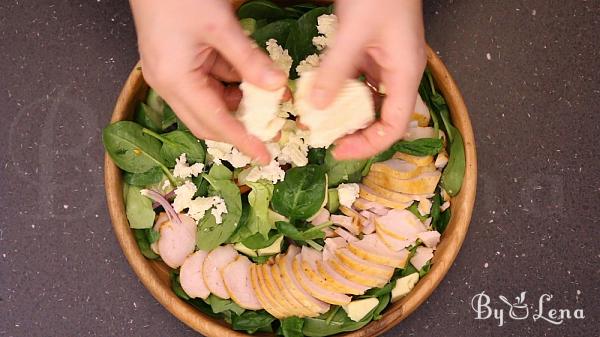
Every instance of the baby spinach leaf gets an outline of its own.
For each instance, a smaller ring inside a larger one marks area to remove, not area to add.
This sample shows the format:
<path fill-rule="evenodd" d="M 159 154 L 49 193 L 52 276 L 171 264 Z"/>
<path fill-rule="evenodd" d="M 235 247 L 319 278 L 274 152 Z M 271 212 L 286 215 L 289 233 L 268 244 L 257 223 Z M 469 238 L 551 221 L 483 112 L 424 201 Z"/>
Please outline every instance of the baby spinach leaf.
<path fill-rule="evenodd" d="M 262 235 L 265 240 L 268 236 L 269 232 L 273 227 L 273 223 L 269 218 L 269 206 L 273 193 L 274 187 L 272 183 L 265 181 L 261 181 L 257 182 L 247 182 L 247 185 L 252 189 L 248 195 L 248 201 L 251 208 L 249 217 L 248 226 L 249 230 L 254 233 L 258 233 Z"/>
<path fill-rule="evenodd" d="M 318 337 L 327 336 L 343 332 L 356 330 L 361 328 L 367 324 L 372 320 L 374 312 L 378 309 L 379 306 L 372 310 L 361 320 L 357 322 L 350 320 L 344 310 L 340 310 L 338 306 L 334 306 L 329 312 L 315 318 L 304 318 L 303 332 L 305 336 L 311 336 Z M 331 317 L 329 317 L 329 313 L 333 311 L 335 314 Z"/>
<path fill-rule="evenodd" d="M 160 167 L 154 167 L 147 171 L 142 173 L 137 173 L 123 172 L 123 179 L 127 184 L 140 187 L 144 187 L 150 185 L 158 183 L 164 178 L 164 173 Z"/>
<path fill-rule="evenodd" d="M 425 265 L 419 270 L 419 277 L 421 278 L 425 276 L 429 271 L 431 266 L 431 260 L 428 260 Z"/>
<path fill-rule="evenodd" d="M 226 241 L 235 231 L 241 216 L 242 208 L 240 193 L 239 188 L 230 180 L 232 173 L 222 165 L 214 165 L 208 174 L 203 174 L 204 179 L 206 179 L 211 186 L 210 195 L 217 195 L 223 198 L 227 208 L 227 212 L 223 216 L 223 222 L 217 225 L 215 217 L 211 214 L 207 214 L 201 219 L 197 229 L 196 242 L 198 249 L 208 251 L 213 249 Z M 228 179 L 216 179 L 215 176 L 218 177 L 228 176 Z"/>
<path fill-rule="evenodd" d="M 323 164 L 325 159 L 326 153 L 326 149 L 322 148 L 310 148 L 307 157 L 310 164 L 321 165 Z"/>
<path fill-rule="evenodd" d="M 274 231 L 270 232 L 266 239 L 263 235 L 259 233 L 250 236 L 242 241 L 242 244 L 247 247 L 254 250 L 264 248 L 269 246 L 275 242 L 282 235 Z"/>
<path fill-rule="evenodd" d="M 203 163 L 205 158 L 205 151 L 200 141 L 187 131 L 176 130 L 162 135 L 163 140 L 163 144 L 161 148 L 161 155 L 167 164 L 171 167 L 175 166 L 176 160 L 182 153 L 186 153 L 186 158 L 189 163 Z"/>
<path fill-rule="evenodd" d="M 384 286 L 380 288 L 374 288 L 367 290 L 364 295 L 361 295 L 360 298 L 378 297 L 382 297 L 382 296 L 390 293 L 395 286 L 397 281 L 393 280 L 392 281 L 388 283 Z"/>
<path fill-rule="evenodd" d="M 289 317 L 281 320 L 281 330 L 284 337 L 303 337 L 302 329 L 304 324 L 304 320 L 298 317 L 292 316 L 294 317 Z"/>
<path fill-rule="evenodd" d="M 212 294 L 205 300 L 211 306 L 213 313 L 222 313 L 226 311 L 231 311 L 237 315 L 241 315 L 245 310 L 231 300 L 227 299 L 223 299 L 219 297 Z"/>
<path fill-rule="evenodd" d="M 427 219 L 429 217 L 426 215 L 422 216 L 420 212 L 419 213 L 418 206 L 419 202 L 417 201 L 413 202 L 407 209 L 408 210 L 416 216 L 421 221 L 423 221 Z"/>
<path fill-rule="evenodd" d="M 393 150 L 396 152 L 401 152 L 416 156 L 421 156 L 434 155 L 438 153 L 443 147 L 443 143 L 442 139 L 436 138 L 423 138 L 410 141 L 405 141 L 403 140 L 399 141 L 393 145 Z"/>
<path fill-rule="evenodd" d="M 276 319 L 271 315 L 264 310 L 254 311 L 246 311 L 240 315 L 232 315 L 232 329 L 240 331 L 248 331 L 249 333 L 253 333 L 264 327 L 270 327 L 271 325 Z"/>
<path fill-rule="evenodd" d="M 160 155 L 160 149 L 161 145 L 159 141 L 147 135 L 142 132 L 143 128 L 138 124 L 130 121 L 120 121 L 107 126 L 103 131 L 103 141 L 105 148 L 110 156 L 118 167 L 125 171 L 135 173 L 142 173 L 147 171 L 154 167 L 158 166 L 167 171 L 165 164 Z"/>
<path fill-rule="evenodd" d="M 325 238 L 325 233 L 321 229 L 317 227 L 313 227 L 305 230 L 300 230 L 295 226 L 289 222 L 281 221 L 277 221 L 276 224 L 277 229 L 285 236 L 291 239 L 298 241 L 305 241 L 317 239 L 321 239 Z"/>
<path fill-rule="evenodd" d="M 438 232 L 442 233 L 439 229 L 439 224 L 441 212 L 440 208 L 442 199 L 440 193 L 439 195 L 439 192 L 434 195 L 432 199 L 431 216 L 432 219 L 431 224 L 433 230 L 438 230 Z"/>
<path fill-rule="evenodd" d="M 181 286 L 179 278 L 179 274 L 175 272 L 170 273 L 171 281 L 171 287 L 174 293 L 179 297 L 183 299 L 188 300 L 190 299 L 189 295 L 185 292 Z"/>
<path fill-rule="evenodd" d="M 161 119 L 157 121 L 159 121 L 159 126 L 162 120 L 162 113 L 164 109 L 166 104 L 163 98 L 159 96 L 157 92 L 152 88 L 149 88 L 148 91 L 146 98 L 146 104 L 155 111 L 160 113 Z"/>
<path fill-rule="evenodd" d="M 287 40 L 292 25 L 296 24 L 295 20 L 287 19 L 283 19 L 285 20 L 276 21 L 268 24 L 262 27 L 256 29 L 252 35 L 252 38 L 256 41 L 257 45 L 265 50 L 267 41 L 272 38 L 277 40 L 278 44 L 284 46 Z"/>
<path fill-rule="evenodd" d="M 263 19 L 273 21 L 285 18 L 286 14 L 284 10 L 273 2 L 265 0 L 253 0 L 245 3 L 239 7 L 237 14 L 240 19 L 248 18 L 252 18 L 256 20 Z"/>
<path fill-rule="evenodd" d="M 152 200 L 140 194 L 140 188 L 136 186 L 128 186 L 125 208 L 127 217 L 131 228 L 140 229 L 150 228 L 154 225 L 155 214 L 152 205 Z"/>
<path fill-rule="evenodd" d="M 145 229 L 145 234 L 149 243 L 152 244 L 158 241 L 160 237 L 160 233 L 152 228 L 147 228 L 149 229 Z"/>
<path fill-rule="evenodd" d="M 287 171 L 284 180 L 277 183 L 274 188 L 272 203 L 273 210 L 290 219 L 306 219 L 318 212 L 324 202 L 326 190 L 326 175 L 323 167 L 314 165 L 309 165 L 302 167 L 296 167 Z"/>
<path fill-rule="evenodd" d="M 369 160 L 347 160 L 339 161 L 334 158 L 330 150 L 327 150 L 324 160 L 324 165 L 327 172 L 328 180 L 328 186 L 333 187 L 346 182 L 354 183 L 360 181 L 362 177 L 362 171 Z"/>
<path fill-rule="evenodd" d="M 240 19 L 239 22 L 243 30 L 248 34 L 253 35 L 257 27 L 257 22 L 255 19 L 251 18 L 246 18 L 244 19 Z"/>
<path fill-rule="evenodd" d="M 373 316 L 372 320 L 378 320 L 382 318 L 381 314 L 383 311 L 388 305 L 390 303 L 391 297 L 390 293 L 386 293 L 386 294 L 379 296 L 377 296 L 379 301 L 379 303 L 375 309 L 374 310 L 372 316 Z"/>
<path fill-rule="evenodd" d="M 445 230 L 447 226 L 450 221 L 451 217 L 451 208 L 448 208 L 448 209 L 441 213 L 440 216 L 440 220 L 439 220 L 437 228 L 438 232 L 443 233 Z"/>
<path fill-rule="evenodd" d="M 208 176 L 216 180 L 231 180 L 233 176 L 233 172 L 230 170 L 224 165 L 213 165 L 210 170 L 208 174 Z"/>
<path fill-rule="evenodd" d="M 155 110 L 149 106 L 142 102 L 140 102 L 136 108 L 133 120 L 144 127 L 152 130 L 158 132 L 162 130 L 162 125 L 161 127 L 162 119 L 162 113 Z"/>
<path fill-rule="evenodd" d="M 250 212 L 250 207 L 247 201 L 242 194 L 242 212 L 240 218 L 239 223 L 236 229 L 232 235 L 228 238 L 227 243 L 234 243 L 241 242 L 245 239 L 255 234 L 249 230 L 247 226 Z"/>
<path fill-rule="evenodd" d="M 142 254 L 145 257 L 152 260 L 160 258 L 159 257 L 159 255 L 158 255 L 151 249 L 150 244 L 146 235 L 145 230 L 141 229 L 135 229 L 133 230 L 136 241 L 136 242 Z"/>
<path fill-rule="evenodd" d="M 161 125 L 163 130 L 167 129 L 168 128 L 174 124 L 177 123 L 177 118 L 174 112 L 170 106 L 166 104 L 165 105 L 163 112 L 163 117 Z"/>
<path fill-rule="evenodd" d="M 290 78 L 294 79 L 298 77 L 296 70 L 297 65 L 309 55 L 316 53 L 317 49 L 312 42 L 313 37 L 318 36 L 317 23 L 317 18 L 324 14 L 330 14 L 331 10 L 326 7 L 317 7 L 307 12 L 298 19 L 296 25 L 292 25 L 285 46 L 288 50 L 290 55 L 294 61 L 290 73 Z"/>
<path fill-rule="evenodd" d="M 441 179 L 441 184 L 448 193 L 449 195 L 454 196 L 458 194 L 461 188 L 465 172 L 466 164 L 463 139 L 459 131 L 451 125 L 449 125 L 448 134 L 453 133 L 454 139 L 450 144 L 450 150 L 448 163 L 443 172 Z"/>

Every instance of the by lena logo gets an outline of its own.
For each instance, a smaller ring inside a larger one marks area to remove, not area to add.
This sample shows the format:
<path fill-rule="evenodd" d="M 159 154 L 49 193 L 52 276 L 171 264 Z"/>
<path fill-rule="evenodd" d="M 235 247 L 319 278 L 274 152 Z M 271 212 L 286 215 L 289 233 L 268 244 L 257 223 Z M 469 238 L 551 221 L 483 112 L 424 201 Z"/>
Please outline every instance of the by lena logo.
<path fill-rule="evenodd" d="M 489 295 L 484 291 L 473 296 L 471 302 L 471 306 L 476 314 L 475 319 L 482 320 L 486 320 L 491 318 L 495 319 L 500 327 L 504 325 L 506 321 L 505 313 L 508 312 L 508 317 L 512 320 L 524 320 L 529 318 L 532 312 L 531 318 L 534 322 L 541 321 L 555 325 L 559 325 L 570 319 L 585 319 L 583 308 L 572 309 L 564 308 L 557 309 L 552 307 L 550 303 L 554 295 L 546 294 L 542 294 L 537 301 L 537 306 L 526 304 L 526 291 L 521 292 L 519 296 L 516 296 L 514 301 L 511 301 L 502 295 L 497 296 L 504 305 L 497 307 L 494 306 Z"/>

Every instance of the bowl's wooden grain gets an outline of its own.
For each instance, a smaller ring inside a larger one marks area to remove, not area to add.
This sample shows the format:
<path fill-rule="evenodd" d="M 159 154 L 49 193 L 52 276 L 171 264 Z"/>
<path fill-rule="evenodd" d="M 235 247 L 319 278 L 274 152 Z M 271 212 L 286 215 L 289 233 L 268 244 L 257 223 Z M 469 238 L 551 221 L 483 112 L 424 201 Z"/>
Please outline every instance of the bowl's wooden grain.
<path fill-rule="evenodd" d="M 449 106 L 454 125 L 459 129 L 463 136 L 466 156 L 466 171 L 461 192 L 452 199 L 452 217 L 434 256 L 431 270 L 405 298 L 389 306 L 380 320 L 372 322 L 360 330 L 344 334 L 344 336 L 376 336 L 391 328 L 410 314 L 425 301 L 438 285 L 448 271 L 458 253 L 467 232 L 470 221 L 476 193 L 477 167 L 474 137 L 468 113 L 461 94 L 452 78 L 441 61 L 429 47 L 427 51 L 428 64 L 438 87 L 445 97 Z M 227 337 L 232 336 L 245 336 L 245 333 L 231 330 L 225 322 L 206 316 L 176 296 L 170 288 L 169 269 L 164 263 L 147 260 L 140 252 L 126 218 L 122 193 L 122 184 L 121 171 L 112 161 L 109 156 L 105 154 L 105 184 L 108 206 L 115 234 L 131 266 L 144 285 L 159 302 L 176 317 L 195 330 L 207 336 Z M 144 98 L 147 88 L 140 67 L 136 66 L 127 80 L 116 103 L 111 122 L 131 119 L 136 103 Z"/>

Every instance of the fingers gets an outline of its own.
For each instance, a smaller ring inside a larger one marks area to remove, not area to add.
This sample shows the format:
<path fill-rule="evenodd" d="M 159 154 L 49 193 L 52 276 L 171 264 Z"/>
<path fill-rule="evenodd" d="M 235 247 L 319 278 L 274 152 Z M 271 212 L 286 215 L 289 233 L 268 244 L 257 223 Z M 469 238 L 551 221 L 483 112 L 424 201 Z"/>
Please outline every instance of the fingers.
<path fill-rule="evenodd" d="M 333 153 L 334 157 L 338 160 L 361 159 L 373 156 L 389 148 L 401 135 L 404 129 L 398 125 L 382 120 L 376 122 L 367 128 L 339 139 L 336 143 Z"/>
<path fill-rule="evenodd" d="M 225 82 L 241 82 L 241 77 L 232 65 L 220 56 L 217 56 L 210 70 L 210 74 L 219 80 Z"/>
<path fill-rule="evenodd" d="M 225 87 L 223 93 L 223 97 L 226 105 L 229 111 L 235 111 L 237 110 L 242 97 L 242 93 L 240 89 L 237 87 Z"/>
<path fill-rule="evenodd" d="M 262 164 L 267 164 L 270 159 L 270 155 L 265 146 L 259 139 L 249 134 L 244 127 L 230 112 L 224 100 L 223 95 L 229 99 L 236 95 L 235 90 L 224 88 L 218 89 L 218 81 L 202 76 L 195 76 L 182 80 L 182 84 L 171 90 L 172 96 L 166 97 L 179 117 L 183 121 L 193 134 L 200 138 L 226 142 L 235 146 L 242 152 Z"/>
<path fill-rule="evenodd" d="M 237 71 L 243 80 L 248 81 L 264 89 L 273 90 L 280 88 L 286 84 L 287 78 L 283 72 L 275 67 L 270 58 L 259 48 L 253 45 L 250 39 L 245 35 L 237 22 L 232 18 L 226 18 L 225 28 L 220 30 L 215 36 L 212 44 L 221 54 Z"/>
<path fill-rule="evenodd" d="M 310 97 L 313 105 L 320 109 L 324 108 L 331 103 L 346 80 L 352 76 L 360 65 L 364 52 L 365 46 L 370 36 L 370 28 L 350 23 L 344 26 L 341 21 L 339 31 L 331 48 L 326 52 L 317 73 L 315 82 Z"/>

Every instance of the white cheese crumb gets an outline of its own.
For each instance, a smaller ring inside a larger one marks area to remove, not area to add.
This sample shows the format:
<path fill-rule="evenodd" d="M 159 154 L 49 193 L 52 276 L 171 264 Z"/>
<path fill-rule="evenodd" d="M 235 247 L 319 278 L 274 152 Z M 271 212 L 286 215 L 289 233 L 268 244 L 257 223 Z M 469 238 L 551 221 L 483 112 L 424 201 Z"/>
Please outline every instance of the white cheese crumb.
<path fill-rule="evenodd" d="M 336 31 L 338 22 L 337 16 L 334 14 L 329 15 L 325 14 L 317 17 L 317 29 L 320 35 L 312 38 L 313 45 L 318 49 L 316 50 L 322 50 L 331 45 L 335 36 Z"/>
<path fill-rule="evenodd" d="M 281 168 L 276 160 L 272 160 L 269 164 L 265 166 L 255 166 L 250 168 L 247 175 L 242 179 L 246 181 L 255 182 L 264 179 L 270 181 L 274 184 L 281 180 L 283 180 L 285 176 L 285 171 Z M 242 176 L 242 174 L 239 175 Z"/>
<path fill-rule="evenodd" d="M 196 163 L 190 166 L 188 165 L 186 155 L 185 153 L 182 153 L 178 159 L 176 159 L 176 164 L 174 168 L 173 175 L 176 177 L 184 179 L 188 178 L 192 176 L 197 177 L 203 170 L 204 164 L 200 163 Z"/>
<path fill-rule="evenodd" d="M 188 208 L 197 190 L 197 188 L 191 181 L 187 181 L 182 185 L 175 189 L 175 197 L 174 201 L 172 205 L 176 212 L 180 212 L 186 208 Z"/>
<path fill-rule="evenodd" d="M 243 154 L 237 149 L 233 147 L 233 145 L 222 142 L 207 140 L 206 139 L 207 151 L 210 156 L 210 158 L 215 164 L 220 165 L 222 161 L 228 161 L 233 167 L 238 168 L 243 167 L 247 165 L 251 162 L 251 158 Z"/>
<path fill-rule="evenodd" d="M 282 70 L 288 77 L 293 62 L 292 58 L 289 54 L 288 50 L 283 48 L 279 45 L 275 39 L 269 39 L 266 43 L 266 49 L 270 57 L 276 66 Z"/>
<path fill-rule="evenodd" d="M 355 183 L 351 183 L 347 184 L 341 183 L 337 188 L 339 200 L 340 205 L 342 205 L 346 207 L 351 208 L 354 201 L 358 198 L 359 192 L 359 185 Z"/>
<path fill-rule="evenodd" d="M 447 165 L 448 161 L 448 157 L 446 153 L 444 152 L 442 152 L 437 155 L 437 156 L 434 164 L 436 168 L 441 169 L 445 167 Z"/>
<path fill-rule="evenodd" d="M 280 165 L 288 164 L 292 164 L 295 166 L 304 166 L 308 164 L 308 152 L 309 148 L 304 139 L 306 138 L 307 132 L 303 130 L 298 129 L 295 121 L 288 120 L 281 131 L 281 136 L 279 141 L 280 151 L 277 156 L 277 160 Z"/>
<path fill-rule="evenodd" d="M 211 213 L 215 218 L 217 224 L 221 224 L 223 222 L 222 215 L 228 212 L 227 209 L 225 202 L 222 198 L 218 197 L 213 197 L 213 207 L 211 211 Z"/>
<path fill-rule="evenodd" d="M 296 71 L 298 75 L 302 75 L 303 73 L 308 72 L 312 70 L 320 65 L 321 58 L 320 55 L 316 54 L 312 54 L 312 55 L 307 56 L 305 60 L 300 61 L 299 65 L 296 67 Z"/>

